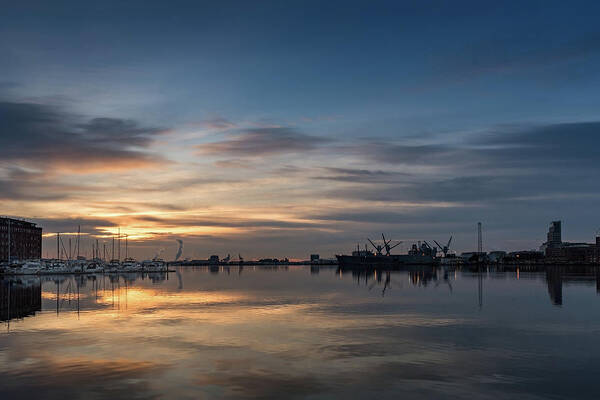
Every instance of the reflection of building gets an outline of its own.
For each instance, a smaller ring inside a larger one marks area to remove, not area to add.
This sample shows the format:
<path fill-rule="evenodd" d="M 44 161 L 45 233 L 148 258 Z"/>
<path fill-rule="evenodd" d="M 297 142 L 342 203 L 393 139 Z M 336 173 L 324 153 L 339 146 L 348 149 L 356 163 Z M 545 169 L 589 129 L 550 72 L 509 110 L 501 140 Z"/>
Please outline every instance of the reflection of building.
<path fill-rule="evenodd" d="M 563 283 L 567 284 L 590 285 L 595 281 L 596 290 L 599 295 L 600 293 L 600 271 L 597 267 L 569 265 L 571 266 L 549 266 L 545 268 L 546 272 L 546 279 L 548 287 L 548 291 L 552 304 L 557 305 L 563 305 L 563 294 L 562 289 Z"/>
<path fill-rule="evenodd" d="M 26 285 L 22 283 L 13 281 L 0 281 L 0 321 L 6 321 L 17 318 L 23 318 L 32 315 L 41 310 L 41 284 L 39 283 L 32 285 Z"/>
<path fill-rule="evenodd" d="M 562 305 L 563 300 L 562 297 L 562 278 L 561 271 L 559 267 L 548 267 L 546 271 L 546 277 L 550 299 L 553 305 Z"/>
<path fill-rule="evenodd" d="M 10 253 L 10 258 L 22 260 L 31 259 L 37 259 L 41 258 L 42 252 L 42 228 L 36 226 L 36 224 L 20 220 L 9 218 L 0 218 L 0 261 L 7 261 Z M 9 249 L 9 242 L 10 244 L 10 252 Z"/>

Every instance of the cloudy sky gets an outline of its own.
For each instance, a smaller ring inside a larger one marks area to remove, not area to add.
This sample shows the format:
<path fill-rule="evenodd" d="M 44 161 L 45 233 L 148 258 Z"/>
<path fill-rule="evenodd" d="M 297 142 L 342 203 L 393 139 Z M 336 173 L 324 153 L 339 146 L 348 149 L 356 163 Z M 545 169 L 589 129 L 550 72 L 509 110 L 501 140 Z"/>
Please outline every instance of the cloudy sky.
<path fill-rule="evenodd" d="M 564 240 L 591 241 L 600 224 L 600 31 L 598 2 L 588 2 L 308 1 L 133 2 L 29 1 L 4 5 L 0 19 L 0 214 L 25 217 L 43 225 L 45 233 L 85 231 L 84 248 L 97 238 L 102 244 L 119 229 L 129 235 L 131 254 L 142 259 L 162 250 L 166 258 L 174 257 L 178 238 L 185 242 L 184 257 L 231 256 L 305 258 L 313 251 L 329 257 L 383 233 L 408 245 L 417 240 L 446 240 L 453 233 L 457 252 L 476 248 L 476 222 L 484 223 L 484 249 L 531 249 L 540 245 L 550 220 L 562 218 Z M 54 239 L 46 237 L 44 255 L 55 255 Z"/>

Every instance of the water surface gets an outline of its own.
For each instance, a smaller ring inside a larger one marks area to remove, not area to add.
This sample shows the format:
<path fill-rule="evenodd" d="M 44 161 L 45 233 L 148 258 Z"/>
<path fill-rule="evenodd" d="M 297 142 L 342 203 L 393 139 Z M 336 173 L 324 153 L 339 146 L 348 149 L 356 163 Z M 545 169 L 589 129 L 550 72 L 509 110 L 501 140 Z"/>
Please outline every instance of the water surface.
<path fill-rule="evenodd" d="M 593 271 L 566 272 L 557 268 L 546 272 L 479 272 L 421 269 L 356 275 L 333 268 L 296 267 L 274 268 L 248 266 L 227 268 L 179 268 L 177 273 L 142 275 L 100 275 L 1 279 L 0 390 L 3 398 L 99 399 L 104 398 L 311 398 L 433 398 L 600 399 L 596 377 L 600 369 L 600 277 Z"/>

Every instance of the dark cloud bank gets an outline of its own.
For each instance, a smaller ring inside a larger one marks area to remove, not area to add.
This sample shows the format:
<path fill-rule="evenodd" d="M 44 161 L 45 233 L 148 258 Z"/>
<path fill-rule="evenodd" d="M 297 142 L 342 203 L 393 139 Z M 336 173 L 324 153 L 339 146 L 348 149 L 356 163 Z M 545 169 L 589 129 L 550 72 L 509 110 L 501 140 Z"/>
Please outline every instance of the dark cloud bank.
<path fill-rule="evenodd" d="M 95 118 L 86 120 L 79 116 L 70 114 L 59 108 L 43 104 L 4 101 L 0 103 L 0 160 L 45 170 L 57 168 L 67 169 L 73 172 L 92 170 L 112 170 L 155 165 L 165 161 L 159 156 L 147 153 L 147 149 L 156 136 L 164 132 L 162 128 L 140 126 L 136 121 L 114 118 Z"/>

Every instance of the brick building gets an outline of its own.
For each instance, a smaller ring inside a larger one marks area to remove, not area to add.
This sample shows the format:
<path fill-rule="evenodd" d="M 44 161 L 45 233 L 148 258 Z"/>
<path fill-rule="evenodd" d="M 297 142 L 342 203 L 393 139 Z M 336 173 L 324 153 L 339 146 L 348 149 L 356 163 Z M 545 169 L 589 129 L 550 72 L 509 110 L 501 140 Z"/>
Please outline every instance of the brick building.
<path fill-rule="evenodd" d="M 591 263 L 600 264 L 600 234 L 595 239 L 595 243 L 583 243 L 561 242 L 560 245 L 546 246 L 545 251 L 546 259 L 551 261 L 577 263 Z"/>
<path fill-rule="evenodd" d="M 0 262 L 9 260 L 9 253 L 12 260 L 40 259 L 42 255 L 42 228 L 33 223 L 21 220 L 3 217 L 0 217 Z M 10 244 L 10 252 L 9 249 L 9 242 Z"/>

